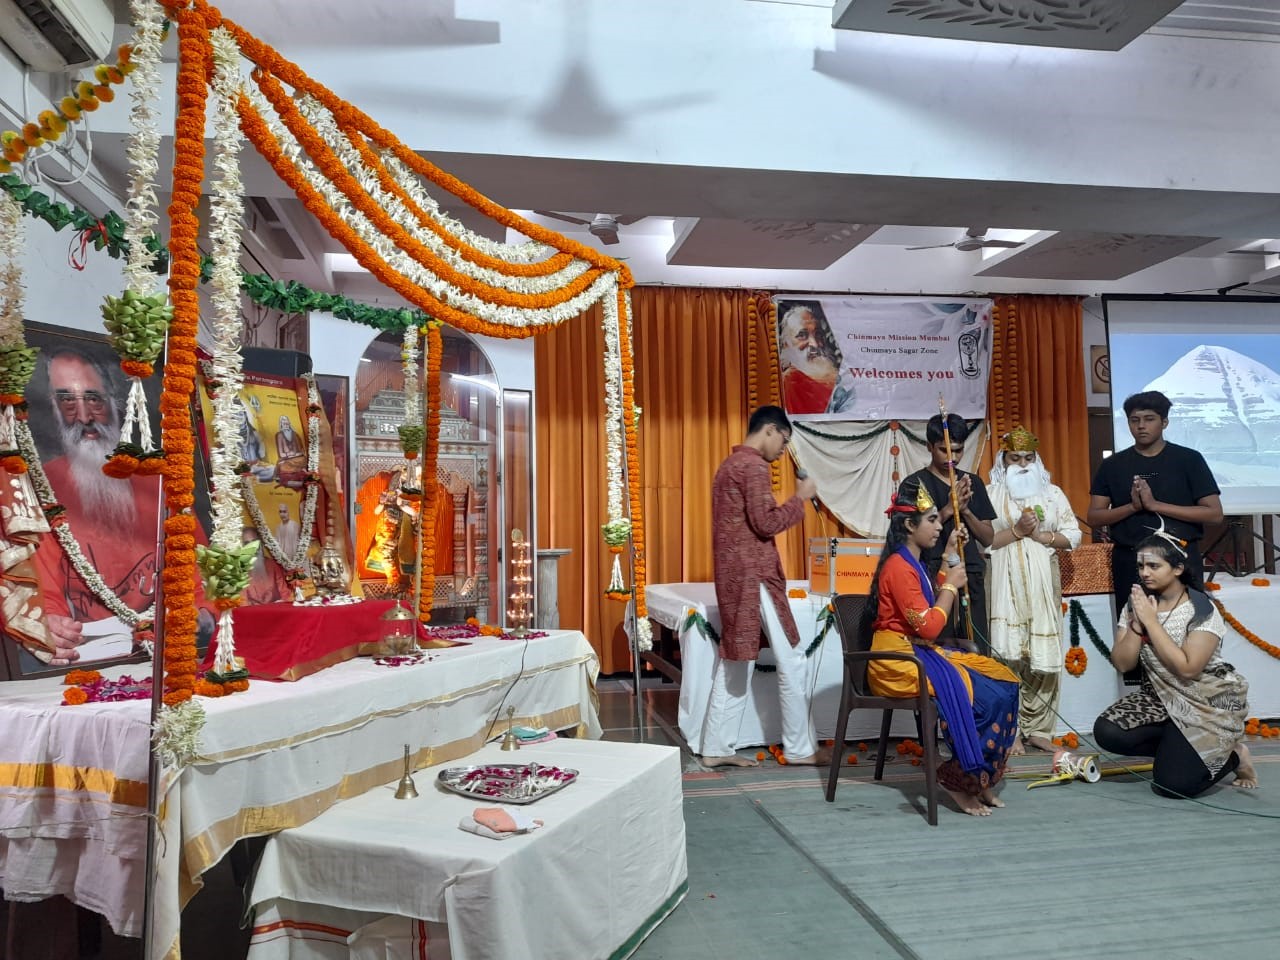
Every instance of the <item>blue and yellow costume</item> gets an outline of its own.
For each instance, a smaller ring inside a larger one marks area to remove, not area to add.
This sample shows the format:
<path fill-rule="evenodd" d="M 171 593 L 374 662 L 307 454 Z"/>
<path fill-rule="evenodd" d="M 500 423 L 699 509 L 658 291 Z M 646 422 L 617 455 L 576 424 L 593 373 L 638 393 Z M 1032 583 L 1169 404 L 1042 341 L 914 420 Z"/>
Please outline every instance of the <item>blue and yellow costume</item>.
<path fill-rule="evenodd" d="M 1017 733 L 1018 683 L 1016 676 L 997 661 L 978 654 L 934 645 L 948 618 L 935 603 L 935 590 L 922 564 L 904 545 L 885 561 L 879 573 L 879 604 L 873 624 L 872 650 L 913 654 L 923 662 L 931 696 L 937 701 L 942 729 L 954 755 L 938 769 L 938 782 L 948 789 L 975 795 L 995 785 L 1002 778 L 1010 749 Z M 870 661 L 867 672 L 868 684 L 873 694 L 892 697 L 915 697 L 919 691 L 915 666 L 905 661 Z"/>

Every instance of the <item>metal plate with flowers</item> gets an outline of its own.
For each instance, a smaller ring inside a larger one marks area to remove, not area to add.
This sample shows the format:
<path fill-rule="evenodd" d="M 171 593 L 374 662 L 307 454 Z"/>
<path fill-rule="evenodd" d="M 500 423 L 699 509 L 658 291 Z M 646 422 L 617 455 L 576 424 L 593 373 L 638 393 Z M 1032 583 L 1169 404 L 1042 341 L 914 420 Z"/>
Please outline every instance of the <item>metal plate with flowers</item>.
<path fill-rule="evenodd" d="M 578 770 L 529 763 L 525 764 L 492 764 L 446 768 L 438 773 L 437 782 L 443 789 L 465 796 L 514 804 L 529 804 L 564 788 L 578 779 Z"/>

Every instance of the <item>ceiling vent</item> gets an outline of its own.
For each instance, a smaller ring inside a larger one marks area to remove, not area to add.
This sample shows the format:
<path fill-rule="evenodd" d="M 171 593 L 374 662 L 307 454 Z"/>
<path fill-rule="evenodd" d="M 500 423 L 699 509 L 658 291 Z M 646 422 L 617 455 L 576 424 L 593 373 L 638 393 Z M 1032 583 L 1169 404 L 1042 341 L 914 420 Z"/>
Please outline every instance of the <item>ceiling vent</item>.
<path fill-rule="evenodd" d="M 990 0 L 837 0 L 833 12 L 834 28 L 952 39 L 1096 50 L 1117 51 L 1158 22 L 1180 4 L 1176 0 Z"/>

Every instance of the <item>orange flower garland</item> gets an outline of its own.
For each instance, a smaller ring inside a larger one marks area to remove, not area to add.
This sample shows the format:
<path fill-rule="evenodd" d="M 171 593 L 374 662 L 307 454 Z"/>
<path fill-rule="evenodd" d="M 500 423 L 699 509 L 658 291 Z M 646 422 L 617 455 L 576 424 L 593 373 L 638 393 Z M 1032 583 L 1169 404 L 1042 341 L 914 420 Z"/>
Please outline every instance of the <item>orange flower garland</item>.
<path fill-rule="evenodd" d="M 780 363 L 776 336 L 777 322 L 776 306 L 768 293 L 760 292 L 753 297 L 758 303 L 758 312 L 764 316 L 766 328 L 765 342 L 767 352 L 768 396 L 767 403 L 782 406 L 779 382 L 779 369 Z M 771 485 L 775 491 L 781 488 L 781 459 L 770 463 Z"/>
<path fill-rule="evenodd" d="M 171 267 L 169 282 L 173 312 L 160 406 L 164 449 L 167 462 L 163 485 L 166 508 L 171 517 L 188 511 L 194 503 L 194 439 L 191 431 L 190 408 L 196 373 L 194 348 L 199 316 L 198 287 L 201 259 L 197 244 L 199 225 L 195 210 L 200 201 L 204 169 L 204 140 L 207 94 L 206 80 L 213 61 L 208 27 L 203 10 L 187 9 L 184 0 L 161 0 L 169 14 L 179 25 L 178 105 L 175 130 L 172 201 L 169 207 Z M 165 704 L 174 706 L 191 698 L 197 673 L 196 656 L 195 551 L 183 548 L 189 539 L 186 532 L 177 533 L 166 519 L 165 567 L 163 572 Z"/>
<path fill-rule="evenodd" d="M 322 195 L 311 186 L 284 153 L 267 124 L 245 96 L 238 103 L 242 132 L 329 234 L 345 246 L 360 264 L 381 282 L 421 309 L 438 319 L 467 332 L 506 339 L 529 337 L 547 331 L 555 325 L 551 322 L 514 326 L 490 322 L 466 313 L 435 297 L 430 292 L 410 281 L 389 264 L 331 209 Z"/>
<path fill-rule="evenodd" d="M 1078 735 L 1073 731 L 1061 737 L 1055 737 L 1050 741 L 1056 746 L 1065 747 L 1069 749 L 1078 749 L 1080 742 Z"/>
<path fill-rule="evenodd" d="M 435 254 L 392 219 L 346 168 L 319 134 L 303 117 L 294 102 L 275 78 L 259 70 L 254 72 L 253 78 L 288 129 L 302 146 L 317 168 L 378 230 L 379 234 L 394 241 L 396 246 L 433 274 L 456 288 L 492 303 L 527 309 L 545 308 L 559 305 L 583 292 L 606 271 L 599 268 L 586 271 L 559 289 L 548 293 L 519 293 L 487 285 L 459 272 Z"/>
<path fill-rule="evenodd" d="M 567 267 L 574 259 L 569 253 L 559 252 L 544 261 L 532 263 L 513 263 L 484 253 L 455 237 L 423 210 L 394 178 L 377 152 L 370 147 L 366 138 L 353 128 L 345 126 L 341 128 L 368 168 L 377 175 L 380 186 L 399 200 L 414 216 L 419 225 L 430 231 L 466 259 L 474 264 L 513 276 L 524 277 L 546 276 Z"/>
<path fill-rule="evenodd" d="M 1065 656 L 1065 666 L 1068 673 L 1075 677 L 1081 676 L 1086 671 L 1088 659 L 1086 651 L 1081 646 L 1074 646 L 1069 649 Z"/>
<path fill-rule="evenodd" d="M 1273 658 L 1280 659 L 1280 648 L 1263 640 L 1259 636 L 1248 629 L 1228 611 L 1220 600 L 1210 597 L 1212 601 L 1222 615 L 1226 623 L 1251 644 L 1263 651 Z"/>
<path fill-rule="evenodd" d="M 620 262 L 587 245 L 576 242 L 538 224 L 528 221 L 486 197 L 465 183 L 431 164 L 362 112 L 307 75 L 295 64 L 230 20 L 223 19 L 219 22 L 233 34 L 244 56 L 294 89 L 311 95 L 333 114 L 340 126 L 358 130 L 383 149 L 389 152 L 417 174 L 429 180 L 496 222 L 516 230 L 525 236 L 556 248 L 623 277 L 625 286 L 632 286 L 629 270 Z"/>
<path fill-rule="evenodd" d="M 635 408 L 634 358 L 631 347 L 631 310 L 630 297 L 625 289 L 618 289 L 619 349 L 622 372 L 622 412 L 631 524 L 630 531 L 633 554 L 632 572 L 636 618 L 642 619 L 648 616 L 645 597 L 646 563 L 641 476 Z"/>
<path fill-rule="evenodd" d="M 420 571 L 419 621 L 426 622 L 430 621 L 434 595 L 435 573 L 435 533 L 427 534 L 429 524 L 434 524 L 439 485 L 436 474 L 439 450 L 441 378 L 443 339 L 439 323 L 428 323 L 427 331 L 425 432 L 421 483 L 424 499 L 419 515 L 419 522 L 423 531 Z"/>
<path fill-rule="evenodd" d="M 123 83 L 125 77 L 135 69 L 131 61 L 132 45 L 126 44 L 118 48 L 115 64 L 100 63 L 93 69 L 95 82 L 79 81 L 72 93 L 62 98 L 56 109 L 47 109 L 40 112 L 36 122 L 25 122 L 20 131 L 6 130 L 0 133 L 0 174 L 10 173 L 13 163 L 23 163 L 29 150 L 60 139 L 70 124 L 81 119 L 83 113 L 96 110 L 100 102 L 112 102 L 116 96 L 111 86 Z"/>
<path fill-rule="evenodd" d="M 756 301 L 756 296 L 749 296 L 746 303 L 747 369 L 748 403 L 749 410 L 753 411 L 759 406 L 757 377 L 758 373 L 758 333 L 759 313 Z"/>

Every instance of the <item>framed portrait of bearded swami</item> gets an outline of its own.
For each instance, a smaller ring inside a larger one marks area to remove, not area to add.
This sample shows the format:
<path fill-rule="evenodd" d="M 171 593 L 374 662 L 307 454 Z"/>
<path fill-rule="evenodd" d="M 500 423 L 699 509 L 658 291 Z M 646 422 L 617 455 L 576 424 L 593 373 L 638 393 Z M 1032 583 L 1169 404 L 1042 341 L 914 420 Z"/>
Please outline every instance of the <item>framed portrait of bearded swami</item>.
<path fill-rule="evenodd" d="M 26 475 L 2 474 L 0 577 L 0 600 L 4 605 L 4 661 L 9 677 L 16 679 L 74 668 L 96 667 L 145 655 L 134 628 L 153 619 L 157 582 L 157 524 L 161 500 L 160 477 L 109 478 L 101 468 L 120 440 L 129 383 L 119 366 L 119 359 L 102 334 L 32 323 L 26 329 L 27 344 L 40 350 L 36 369 L 26 391 L 30 437 L 39 463 L 30 463 Z M 158 370 L 144 385 L 154 438 L 159 441 L 158 404 L 162 371 Z"/>

